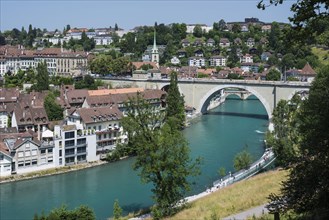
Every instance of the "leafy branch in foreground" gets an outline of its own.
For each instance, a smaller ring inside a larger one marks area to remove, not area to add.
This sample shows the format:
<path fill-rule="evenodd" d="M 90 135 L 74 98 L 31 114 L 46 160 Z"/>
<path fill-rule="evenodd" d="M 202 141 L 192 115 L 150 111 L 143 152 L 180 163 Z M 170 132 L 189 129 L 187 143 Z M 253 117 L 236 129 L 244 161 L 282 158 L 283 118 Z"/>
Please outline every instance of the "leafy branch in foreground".
<path fill-rule="evenodd" d="M 166 116 L 166 112 L 153 107 L 139 95 L 136 99 L 131 100 L 127 112 L 127 116 L 122 119 L 122 124 L 128 135 L 129 140 L 126 147 L 135 149 L 137 157 L 134 165 L 134 169 L 139 171 L 140 179 L 145 183 L 153 183 L 152 193 L 155 204 L 152 210 L 153 216 L 156 219 L 174 214 L 178 210 L 179 206 L 187 191 L 189 191 L 191 184 L 186 177 L 191 176 L 199 175 L 200 158 L 192 161 L 189 156 L 190 151 L 186 140 L 180 131 L 177 125 L 177 121 L 174 117 L 170 117 L 165 120 Z"/>

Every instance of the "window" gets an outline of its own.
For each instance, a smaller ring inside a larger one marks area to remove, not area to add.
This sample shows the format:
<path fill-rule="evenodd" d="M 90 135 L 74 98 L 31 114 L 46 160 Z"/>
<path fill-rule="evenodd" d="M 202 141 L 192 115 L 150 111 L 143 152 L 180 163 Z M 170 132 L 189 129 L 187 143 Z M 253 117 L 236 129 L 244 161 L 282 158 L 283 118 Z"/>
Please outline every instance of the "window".
<path fill-rule="evenodd" d="M 77 145 L 87 144 L 86 143 L 86 138 L 80 138 L 82 139 L 77 139 Z"/>
<path fill-rule="evenodd" d="M 107 134 L 106 134 L 103 135 L 105 140 L 107 138 Z"/>
<path fill-rule="evenodd" d="M 23 167 L 24 166 L 24 162 L 22 161 L 20 162 L 18 162 L 18 167 Z"/>
<path fill-rule="evenodd" d="M 65 151 L 65 155 L 73 155 L 75 153 L 75 149 L 73 148 L 71 149 L 66 149 Z"/>
<path fill-rule="evenodd" d="M 19 151 L 18 153 L 18 157 L 24 157 L 24 155 L 22 151 Z"/>
<path fill-rule="evenodd" d="M 69 147 L 74 146 L 74 140 L 68 140 L 70 141 L 65 141 L 65 147 Z"/>
<path fill-rule="evenodd" d="M 30 166 L 31 165 L 31 161 L 30 160 L 26 160 L 28 161 L 25 161 L 25 166 Z"/>
<path fill-rule="evenodd" d="M 59 150 L 59 156 L 62 156 L 62 150 Z"/>
<path fill-rule="evenodd" d="M 32 166 L 35 165 L 37 165 L 37 160 L 35 159 L 33 160 L 32 161 Z"/>
<path fill-rule="evenodd" d="M 32 151 L 32 156 L 36 156 L 37 155 L 37 151 L 38 150 L 34 149 Z"/>
<path fill-rule="evenodd" d="M 86 160 L 86 155 L 81 155 L 77 157 L 78 162 L 79 161 L 83 161 Z"/>
<path fill-rule="evenodd" d="M 65 159 L 65 163 L 74 163 L 74 157 L 69 157 Z"/>
<path fill-rule="evenodd" d="M 99 132 L 100 130 L 101 132 L 102 127 L 100 124 L 98 127 Z"/>
<path fill-rule="evenodd" d="M 77 149 L 77 153 L 82 153 L 86 152 L 86 147 L 78 147 Z"/>
<path fill-rule="evenodd" d="M 62 162 L 62 158 L 59 159 L 59 163 L 61 166 Z"/>
<path fill-rule="evenodd" d="M 25 151 L 25 156 L 27 157 L 31 156 L 31 152 L 29 151 Z"/>
<path fill-rule="evenodd" d="M 49 157 L 48 159 L 48 163 L 52 163 L 53 161 L 53 157 Z"/>
<path fill-rule="evenodd" d="M 45 154 L 46 153 L 46 149 L 42 149 L 41 152 L 41 154 Z"/>
<path fill-rule="evenodd" d="M 46 163 L 46 158 L 41 158 L 40 161 L 41 165 L 42 164 Z"/>
<path fill-rule="evenodd" d="M 52 147 L 51 149 L 48 149 L 48 153 L 52 153 L 53 151 Z"/>
<path fill-rule="evenodd" d="M 0 154 L 0 160 L 4 160 L 4 155 L 2 154 Z"/>
<path fill-rule="evenodd" d="M 65 135 L 65 139 L 68 139 L 76 137 L 75 136 L 74 131 L 70 132 L 66 132 Z"/>
<path fill-rule="evenodd" d="M 62 147 L 62 141 L 59 141 L 59 147 Z"/>

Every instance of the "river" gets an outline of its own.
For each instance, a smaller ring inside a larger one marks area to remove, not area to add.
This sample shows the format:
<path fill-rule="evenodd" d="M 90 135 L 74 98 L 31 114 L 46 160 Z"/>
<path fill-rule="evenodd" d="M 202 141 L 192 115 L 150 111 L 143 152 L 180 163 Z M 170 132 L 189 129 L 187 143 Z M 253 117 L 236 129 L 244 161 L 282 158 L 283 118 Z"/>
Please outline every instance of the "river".
<path fill-rule="evenodd" d="M 97 219 L 105 219 L 113 215 L 113 205 L 116 198 L 125 214 L 152 205 L 150 184 L 145 185 L 141 183 L 137 173 L 131 168 L 135 158 L 125 160 L 69 173 L 34 179 L 2 184 L 0 186 L 0 220 L 19 219 L 32 219 L 35 213 L 40 214 L 43 210 L 46 214 L 52 209 L 65 204 L 71 209 L 82 204 L 89 205 L 95 212 Z M 262 155 L 264 150 L 263 141 L 264 136 L 263 132 L 267 130 L 268 122 L 265 109 L 259 100 L 252 98 L 244 101 L 237 99 L 227 99 L 224 104 L 212 110 L 207 114 L 193 121 L 190 126 L 183 131 L 190 145 L 192 158 L 200 156 L 204 159 L 201 169 L 202 173 L 197 179 L 197 184 L 193 186 L 193 190 L 189 195 L 201 192 L 211 185 L 214 180 L 218 179 L 218 169 L 224 167 L 227 172 L 234 171 L 233 164 L 234 156 L 245 148 L 249 151 L 255 160 Z"/>

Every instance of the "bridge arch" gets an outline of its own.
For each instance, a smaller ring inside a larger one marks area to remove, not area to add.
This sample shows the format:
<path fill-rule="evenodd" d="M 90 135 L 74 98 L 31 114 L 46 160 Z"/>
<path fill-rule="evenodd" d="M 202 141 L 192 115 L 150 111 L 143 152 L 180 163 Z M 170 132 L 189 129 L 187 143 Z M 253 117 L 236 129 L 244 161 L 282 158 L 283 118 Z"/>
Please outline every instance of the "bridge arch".
<path fill-rule="evenodd" d="M 197 112 L 204 113 L 204 106 L 212 95 L 220 90 L 227 88 L 237 88 L 242 89 L 248 91 L 257 97 L 261 102 L 265 108 L 266 111 L 269 119 L 272 117 L 272 113 L 270 105 L 264 97 L 255 90 L 247 86 L 239 85 L 218 85 L 207 92 L 200 101 L 197 111 Z"/>
<path fill-rule="evenodd" d="M 168 93 L 169 87 L 170 87 L 170 83 L 165 83 L 167 84 L 162 84 L 160 88 L 160 90 L 162 90 Z M 182 95 L 184 95 L 184 93 L 183 93 L 181 88 L 180 87 L 178 83 L 177 87 L 178 86 L 179 93 Z"/>

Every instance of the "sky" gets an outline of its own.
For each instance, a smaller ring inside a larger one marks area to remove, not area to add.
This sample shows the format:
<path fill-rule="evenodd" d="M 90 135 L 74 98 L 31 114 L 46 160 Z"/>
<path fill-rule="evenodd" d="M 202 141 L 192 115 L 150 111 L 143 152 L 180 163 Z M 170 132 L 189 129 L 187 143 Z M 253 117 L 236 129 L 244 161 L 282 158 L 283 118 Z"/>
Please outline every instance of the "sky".
<path fill-rule="evenodd" d="M 10 30 L 14 28 L 20 29 L 23 27 L 27 30 L 30 23 L 34 27 L 42 29 L 45 28 L 49 31 L 57 29 L 62 30 L 68 24 L 72 27 L 98 28 L 114 26 L 117 23 L 119 27 L 128 30 L 140 25 L 154 25 L 154 22 L 167 24 L 174 23 L 199 24 L 205 24 L 209 26 L 223 18 L 226 22 L 237 21 L 244 21 L 244 18 L 253 17 L 257 18 L 261 21 L 268 22 L 276 21 L 289 23 L 288 17 L 291 17 L 290 7 L 297 0 L 285 0 L 283 5 L 269 7 L 264 11 L 256 8 L 258 0 L 156 0 L 54 0 L 0 0 L 0 31 Z"/>

